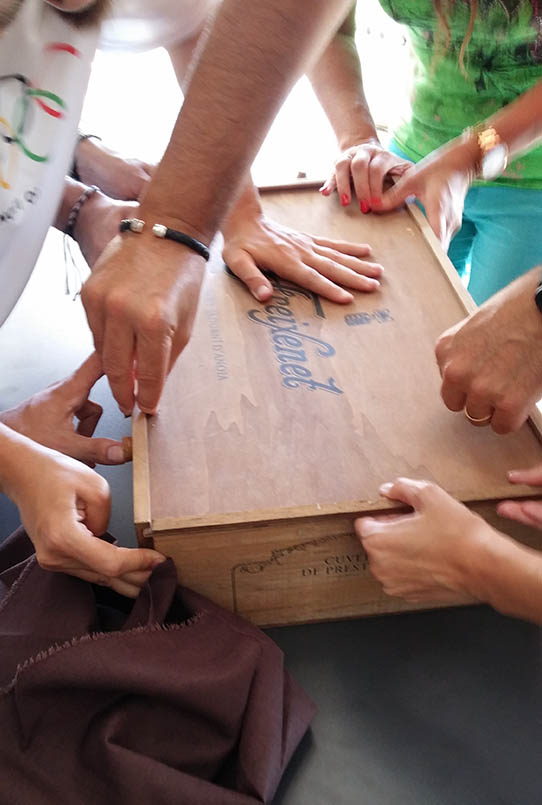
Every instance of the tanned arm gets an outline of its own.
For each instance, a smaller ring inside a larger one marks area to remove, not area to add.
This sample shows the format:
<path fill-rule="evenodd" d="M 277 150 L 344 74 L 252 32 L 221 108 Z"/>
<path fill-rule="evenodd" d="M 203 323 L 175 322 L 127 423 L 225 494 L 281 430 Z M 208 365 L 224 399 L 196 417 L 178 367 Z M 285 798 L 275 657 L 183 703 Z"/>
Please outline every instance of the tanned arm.
<path fill-rule="evenodd" d="M 310 72 L 309 77 L 315 92 L 333 128 L 341 150 L 371 139 L 378 140 L 376 128 L 364 94 L 361 66 L 355 40 L 355 15 L 356 7 L 354 4 L 347 17 Z"/>
<path fill-rule="evenodd" d="M 316 94 L 335 132 L 340 152 L 332 173 L 321 189 L 322 195 L 329 195 L 336 189 L 343 207 L 352 201 L 352 184 L 362 212 L 366 213 L 378 206 L 387 175 L 401 175 L 412 165 L 382 147 L 364 93 L 361 66 L 355 39 L 355 14 L 356 8 L 355 3 L 345 20 L 310 73 L 310 78 Z"/>
<path fill-rule="evenodd" d="M 168 147 L 142 201 L 140 217 L 148 223 L 142 234 L 125 233 L 105 252 L 83 290 L 83 300 L 96 345 L 115 396 L 123 412 L 131 412 L 134 402 L 134 376 L 138 381 L 137 401 L 144 412 L 155 413 L 167 373 L 190 337 L 203 275 L 203 259 L 185 246 L 155 238 L 150 231 L 153 223 L 162 223 L 209 243 L 233 200 L 276 112 L 293 82 L 305 71 L 312 56 L 321 50 L 348 10 L 349 0 L 251 0 L 224 0 L 209 34 Z"/>

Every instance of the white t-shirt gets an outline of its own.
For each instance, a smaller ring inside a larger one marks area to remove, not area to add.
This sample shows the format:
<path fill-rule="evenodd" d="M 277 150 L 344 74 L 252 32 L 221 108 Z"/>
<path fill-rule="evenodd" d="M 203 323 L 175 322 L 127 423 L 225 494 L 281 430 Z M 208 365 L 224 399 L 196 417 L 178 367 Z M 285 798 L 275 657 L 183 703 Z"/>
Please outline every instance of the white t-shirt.
<path fill-rule="evenodd" d="M 0 36 L 0 325 L 6 320 L 30 277 L 49 227 L 53 222 L 63 192 L 64 178 L 70 167 L 82 105 L 98 37 L 97 28 L 79 30 L 71 26 L 53 9 L 41 0 L 25 0 L 15 18 Z"/>
<path fill-rule="evenodd" d="M 111 17 L 103 23 L 99 48 L 106 50 L 140 52 L 159 47 L 167 47 L 188 38 L 198 30 L 219 0 L 113 0 Z"/>

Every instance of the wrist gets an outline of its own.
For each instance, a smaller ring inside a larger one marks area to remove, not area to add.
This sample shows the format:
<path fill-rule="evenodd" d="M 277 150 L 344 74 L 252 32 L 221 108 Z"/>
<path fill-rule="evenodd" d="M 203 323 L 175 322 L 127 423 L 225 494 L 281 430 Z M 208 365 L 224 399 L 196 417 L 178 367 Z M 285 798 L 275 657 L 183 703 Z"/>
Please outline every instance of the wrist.
<path fill-rule="evenodd" d="M 71 230 L 66 229 L 66 233 L 74 238 L 78 243 L 88 232 L 92 232 L 93 227 L 97 225 L 96 216 L 101 212 L 114 207 L 112 201 L 96 188 L 93 188 L 93 192 L 86 197 L 77 214 Z M 121 218 L 121 214 L 119 210 L 119 223 Z"/>
<path fill-rule="evenodd" d="M 59 208 L 53 225 L 62 232 L 66 231 L 67 224 L 70 213 L 79 198 L 86 189 L 85 185 L 70 178 L 66 177 L 64 186 L 64 190 Z"/>
<path fill-rule="evenodd" d="M 250 192 L 246 189 L 237 201 L 224 220 L 222 227 L 222 234 L 227 237 L 242 224 L 247 221 L 254 221 L 263 217 L 264 215 L 259 196 L 255 188 L 252 187 Z"/>
<path fill-rule="evenodd" d="M 540 552 L 517 542 L 507 535 L 488 527 L 491 535 L 481 547 L 476 563 L 476 584 L 480 593 L 477 597 L 503 614 L 525 618 L 542 623 L 542 557 Z"/>
<path fill-rule="evenodd" d="M 142 204 L 139 208 L 136 215 L 129 217 L 135 217 L 144 222 L 144 229 L 136 236 L 147 238 L 152 238 L 153 242 L 158 240 L 152 232 L 153 227 L 157 224 L 162 225 L 168 228 L 182 232 L 208 246 L 212 239 L 210 233 L 206 231 L 186 218 L 180 217 L 165 213 L 153 207 Z M 122 234 L 122 237 L 129 237 L 135 233 L 128 232 Z"/>
<path fill-rule="evenodd" d="M 493 605 L 495 582 L 497 575 L 497 567 L 503 560 L 503 556 L 506 552 L 508 538 L 485 522 L 481 517 L 471 514 L 471 519 L 460 547 L 456 569 L 461 579 L 461 588 L 465 593 L 479 601 Z"/>
<path fill-rule="evenodd" d="M 373 143 L 371 144 L 381 145 L 376 129 L 372 128 L 359 130 L 354 132 L 346 133 L 338 137 L 338 145 L 341 152 L 358 145 Z"/>
<path fill-rule="evenodd" d="M 436 152 L 436 155 L 445 157 L 448 164 L 455 172 L 461 173 L 470 185 L 476 179 L 479 154 L 479 150 L 476 139 L 469 135 L 465 134 L 454 140 Z"/>
<path fill-rule="evenodd" d="M 140 238 L 144 247 L 155 246 L 157 240 L 176 244 L 178 248 L 187 250 L 207 262 L 210 258 L 210 251 L 206 244 L 186 231 L 176 228 L 169 223 L 164 223 L 164 220 L 172 221 L 168 218 L 150 225 L 142 218 L 129 217 L 121 220 L 119 230 L 121 237 L 128 235 L 132 243 L 136 243 Z M 138 236 L 134 241 L 133 235 Z M 151 240 L 147 240 L 150 234 Z M 174 222 L 179 224 L 178 219 Z"/>
<path fill-rule="evenodd" d="M 80 244 L 81 238 L 91 232 L 96 225 L 96 215 L 99 210 L 104 210 L 112 206 L 112 201 L 102 194 L 94 184 L 90 187 L 87 187 L 79 197 L 72 208 L 66 226 L 65 233 L 75 240 Z"/>
<path fill-rule="evenodd" d="M 542 314 L 538 306 L 536 296 L 538 287 L 542 277 L 542 266 L 537 266 L 519 277 L 512 283 L 499 291 L 495 296 L 488 300 L 481 309 L 487 306 L 488 311 L 496 316 L 505 305 L 513 312 L 515 321 L 519 324 L 521 321 L 521 328 L 516 326 L 514 334 L 517 340 L 521 336 L 525 349 L 530 347 L 538 353 L 542 339 Z"/>
<path fill-rule="evenodd" d="M 509 149 L 507 144 L 492 125 L 487 121 L 476 126 L 466 129 L 461 138 L 464 142 L 465 148 L 470 151 L 474 178 L 479 178 L 486 181 L 492 181 L 505 172 L 508 163 Z"/>
<path fill-rule="evenodd" d="M 439 561 L 438 566 L 438 573 L 435 573 L 435 579 L 442 587 L 464 594 L 468 597 L 481 601 L 485 601 L 484 583 L 485 579 L 484 574 L 486 562 L 485 552 L 487 543 L 491 538 L 493 531 L 482 518 L 465 510 L 464 515 L 453 535 L 452 541 L 448 545 L 445 556 L 445 562 Z"/>
<path fill-rule="evenodd" d="M 88 184 L 92 184 L 93 180 L 96 150 L 97 144 L 91 143 L 91 139 L 101 143 L 101 137 L 93 134 L 85 134 L 79 133 L 77 142 L 74 153 L 71 171 L 71 176 L 74 180 Z"/>

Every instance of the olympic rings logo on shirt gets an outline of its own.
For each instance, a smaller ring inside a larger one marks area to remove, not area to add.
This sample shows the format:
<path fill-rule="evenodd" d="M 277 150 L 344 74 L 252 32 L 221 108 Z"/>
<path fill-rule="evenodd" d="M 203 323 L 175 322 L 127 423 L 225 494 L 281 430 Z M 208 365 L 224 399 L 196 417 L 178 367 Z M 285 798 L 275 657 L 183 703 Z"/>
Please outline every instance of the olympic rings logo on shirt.
<path fill-rule="evenodd" d="M 25 136 L 32 120 L 32 108 L 35 104 L 49 117 L 60 120 L 65 117 L 66 106 L 65 101 L 57 94 L 48 90 L 37 87 L 29 78 L 19 73 L 0 75 L 0 100 L 2 93 L 2 86 L 9 82 L 18 82 L 20 89 L 20 94 L 15 99 L 14 105 L 10 119 L 0 113 L 0 140 L 10 147 L 10 153 L 8 159 L 7 173 L 11 174 L 15 167 L 16 153 L 21 152 L 29 159 L 35 162 L 44 163 L 48 161 L 49 155 L 35 152 L 29 145 Z M 48 44 L 45 48 L 45 52 L 65 52 L 77 58 L 81 55 L 78 50 L 68 43 L 58 42 Z M 11 184 L 0 165 L 0 187 L 10 190 Z"/>

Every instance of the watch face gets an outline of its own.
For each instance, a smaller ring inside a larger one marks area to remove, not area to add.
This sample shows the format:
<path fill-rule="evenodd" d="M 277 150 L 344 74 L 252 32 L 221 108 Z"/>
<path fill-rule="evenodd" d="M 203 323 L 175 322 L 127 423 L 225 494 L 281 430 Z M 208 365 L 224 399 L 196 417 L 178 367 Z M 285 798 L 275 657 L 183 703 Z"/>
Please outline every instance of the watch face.
<path fill-rule="evenodd" d="M 502 174 L 506 168 L 507 163 L 508 151 L 507 146 L 501 143 L 487 152 L 482 159 L 481 164 L 481 171 L 480 175 L 483 180 L 488 181 L 496 178 Z"/>

